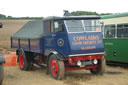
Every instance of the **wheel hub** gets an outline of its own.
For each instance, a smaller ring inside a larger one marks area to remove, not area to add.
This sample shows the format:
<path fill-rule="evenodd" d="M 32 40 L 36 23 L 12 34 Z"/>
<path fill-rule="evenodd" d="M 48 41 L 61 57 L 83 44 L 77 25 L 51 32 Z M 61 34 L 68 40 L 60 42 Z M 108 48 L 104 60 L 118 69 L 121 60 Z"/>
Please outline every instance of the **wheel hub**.
<path fill-rule="evenodd" d="M 52 68 L 53 69 L 55 70 L 55 65 L 53 65 Z"/>

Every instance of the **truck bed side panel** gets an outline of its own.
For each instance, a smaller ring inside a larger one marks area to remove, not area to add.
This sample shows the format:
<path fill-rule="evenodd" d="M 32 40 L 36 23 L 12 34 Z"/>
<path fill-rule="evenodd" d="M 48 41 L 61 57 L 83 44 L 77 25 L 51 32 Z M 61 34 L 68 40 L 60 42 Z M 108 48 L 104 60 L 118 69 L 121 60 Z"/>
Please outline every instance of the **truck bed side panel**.
<path fill-rule="evenodd" d="M 19 49 L 20 47 L 19 40 L 17 39 L 12 39 L 11 37 L 11 48 L 15 48 Z"/>
<path fill-rule="evenodd" d="M 44 40 L 42 39 L 11 39 L 11 48 L 15 48 L 20 49 L 21 48 L 26 51 L 34 52 L 39 53 L 43 53 L 44 52 L 43 49 L 44 47 L 43 46 Z"/>
<path fill-rule="evenodd" d="M 31 39 L 30 42 L 30 51 L 32 52 L 43 53 L 43 39 Z"/>
<path fill-rule="evenodd" d="M 20 39 L 20 48 L 25 49 L 23 50 L 29 51 L 30 47 L 29 49 L 29 43 L 27 39 Z"/>

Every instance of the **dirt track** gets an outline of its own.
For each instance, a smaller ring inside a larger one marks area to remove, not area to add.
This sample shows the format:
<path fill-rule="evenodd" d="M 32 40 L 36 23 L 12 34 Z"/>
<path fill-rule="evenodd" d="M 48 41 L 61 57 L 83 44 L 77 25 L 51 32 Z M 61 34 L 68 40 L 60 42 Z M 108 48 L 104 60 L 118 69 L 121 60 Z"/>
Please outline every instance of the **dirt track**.
<path fill-rule="evenodd" d="M 83 70 L 81 71 L 77 71 L 67 72 L 63 80 L 55 80 L 48 75 L 46 75 L 46 68 L 35 68 L 31 71 L 21 71 L 18 66 L 14 67 L 5 67 L 5 75 L 3 85 L 128 85 L 128 80 L 127 82 L 128 76 L 128 68 L 118 67 L 111 67 L 107 66 L 105 74 L 102 76 L 95 76 L 91 74 L 89 73 L 91 72 Z M 10 36 L 23 26 L 28 20 L 0 20 L 4 25 L 4 28 L 2 29 L 0 29 L 0 53 L 4 54 L 8 54 L 15 51 L 15 49 L 11 49 L 10 46 Z"/>
<path fill-rule="evenodd" d="M 128 76 L 128 68 L 126 69 L 118 67 L 107 67 L 107 69 L 104 75 L 102 76 L 96 76 L 89 73 L 91 72 L 83 70 L 79 71 L 77 71 L 67 72 L 63 80 L 55 80 L 48 75 L 44 74 L 46 73 L 46 68 L 35 68 L 34 70 L 30 71 L 21 71 L 18 66 L 14 67 L 5 67 L 5 76 L 4 80 L 3 85 L 128 85 L 128 80 L 127 82 Z"/>

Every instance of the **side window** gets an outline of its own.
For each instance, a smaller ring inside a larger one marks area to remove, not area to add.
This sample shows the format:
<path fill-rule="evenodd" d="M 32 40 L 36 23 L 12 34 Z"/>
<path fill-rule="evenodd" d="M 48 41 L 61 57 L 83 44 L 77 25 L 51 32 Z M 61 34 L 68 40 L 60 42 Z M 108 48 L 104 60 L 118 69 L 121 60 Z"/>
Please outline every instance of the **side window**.
<path fill-rule="evenodd" d="M 107 38 L 114 38 L 115 36 L 115 25 L 105 25 L 104 28 L 104 37 Z"/>
<path fill-rule="evenodd" d="M 44 29 L 44 33 L 45 35 L 50 34 L 54 32 L 54 26 L 53 21 L 44 21 L 43 24 Z"/>
<path fill-rule="evenodd" d="M 118 24 L 117 27 L 117 37 L 121 38 L 128 37 L 128 24 Z"/>
<path fill-rule="evenodd" d="M 49 30 L 50 28 L 50 33 L 53 33 L 54 32 L 54 28 L 53 21 L 50 21 L 50 23 L 49 28 L 50 26 Z"/>
<path fill-rule="evenodd" d="M 44 29 L 44 34 L 46 35 L 50 33 L 49 30 L 50 27 L 48 26 L 50 25 L 48 21 L 44 21 L 43 24 L 43 29 L 44 27 L 43 31 Z"/>
<path fill-rule="evenodd" d="M 60 32 L 64 32 L 64 26 L 62 21 L 55 21 L 54 23 L 55 31 L 56 33 Z"/>
<path fill-rule="evenodd" d="M 53 21 L 48 21 L 48 29 L 49 33 L 53 33 L 54 32 L 53 28 L 54 26 L 53 25 Z"/>

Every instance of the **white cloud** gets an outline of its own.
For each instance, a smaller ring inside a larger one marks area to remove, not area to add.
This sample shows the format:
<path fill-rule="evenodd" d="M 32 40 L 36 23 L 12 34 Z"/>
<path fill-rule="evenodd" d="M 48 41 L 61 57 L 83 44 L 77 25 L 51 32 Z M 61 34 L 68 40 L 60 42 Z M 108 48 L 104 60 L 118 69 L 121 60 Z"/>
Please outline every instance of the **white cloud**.
<path fill-rule="evenodd" d="M 63 14 L 63 10 L 75 11 L 79 10 L 88 11 L 95 11 L 101 13 L 113 13 L 124 12 L 128 12 L 127 7 L 127 0 L 1 0 L 0 3 L 1 3 L 0 6 L 0 13 L 8 15 L 17 17 L 24 16 L 46 16 L 44 17 L 49 16 L 62 16 Z"/>

